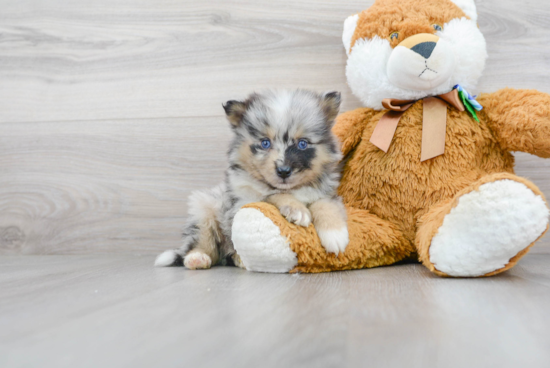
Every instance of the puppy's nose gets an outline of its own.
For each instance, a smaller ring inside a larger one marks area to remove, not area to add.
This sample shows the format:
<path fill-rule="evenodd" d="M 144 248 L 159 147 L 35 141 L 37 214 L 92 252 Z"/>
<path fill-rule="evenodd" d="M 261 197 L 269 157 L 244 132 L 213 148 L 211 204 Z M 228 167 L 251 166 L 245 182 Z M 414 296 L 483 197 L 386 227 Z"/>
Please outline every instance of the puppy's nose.
<path fill-rule="evenodd" d="M 276 172 L 277 170 L 277 175 L 281 178 L 285 179 L 291 175 L 291 167 L 289 166 L 279 166 L 281 167 L 277 167 Z"/>
<path fill-rule="evenodd" d="M 433 51 L 437 44 L 436 42 L 423 42 L 418 44 L 411 48 L 411 50 L 417 53 L 427 59 L 430 57 Z"/>

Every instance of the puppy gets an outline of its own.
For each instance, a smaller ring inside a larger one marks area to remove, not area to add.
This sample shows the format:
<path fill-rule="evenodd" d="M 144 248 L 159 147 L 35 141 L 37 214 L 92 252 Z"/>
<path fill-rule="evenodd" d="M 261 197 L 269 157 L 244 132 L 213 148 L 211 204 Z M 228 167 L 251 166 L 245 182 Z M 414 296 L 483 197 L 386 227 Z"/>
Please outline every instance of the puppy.
<path fill-rule="evenodd" d="M 312 222 L 326 251 L 337 254 L 344 251 L 348 243 L 347 221 L 345 208 L 337 193 L 340 176 L 340 161 L 342 157 L 337 140 L 330 132 L 338 112 L 341 98 L 337 91 L 320 95 L 306 90 L 280 91 L 270 91 L 252 94 L 244 101 L 229 101 L 223 106 L 232 129 L 233 139 L 228 153 L 229 165 L 224 183 L 209 191 L 192 193 L 189 202 L 189 218 L 183 234 L 183 244 L 180 249 L 167 251 L 159 255 L 155 262 L 155 266 L 166 266 L 183 265 L 190 269 L 206 269 L 217 263 L 234 265 L 244 267 L 233 246 L 231 234 L 232 222 L 237 211 L 248 203 L 264 201 L 275 205 L 290 223 L 306 227 Z"/>

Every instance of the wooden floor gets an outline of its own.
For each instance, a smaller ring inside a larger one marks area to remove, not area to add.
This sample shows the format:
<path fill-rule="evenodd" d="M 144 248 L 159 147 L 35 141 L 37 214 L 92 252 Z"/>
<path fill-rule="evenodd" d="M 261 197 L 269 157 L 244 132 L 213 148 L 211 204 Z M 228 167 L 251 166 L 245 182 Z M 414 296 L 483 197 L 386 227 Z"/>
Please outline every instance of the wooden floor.
<path fill-rule="evenodd" d="M 191 271 L 180 268 L 152 268 L 153 257 L 95 256 L 5 256 L 0 259 L 0 367 L 365 367 L 501 367 L 549 367 L 550 360 L 550 254 L 527 255 L 515 269 L 496 277 L 481 279 L 445 279 L 434 276 L 422 266 L 413 264 L 366 270 L 311 275 L 259 274 L 230 267 L 218 267 L 208 271 Z"/>

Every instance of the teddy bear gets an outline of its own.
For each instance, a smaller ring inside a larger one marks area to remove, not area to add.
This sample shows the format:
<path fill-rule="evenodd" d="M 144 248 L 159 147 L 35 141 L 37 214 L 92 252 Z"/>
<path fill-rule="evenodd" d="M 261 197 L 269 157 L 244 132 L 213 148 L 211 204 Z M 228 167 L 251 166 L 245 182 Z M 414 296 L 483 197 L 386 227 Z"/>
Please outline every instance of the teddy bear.
<path fill-rule="evenodd" d="M 252 203 L 239 210 L 233 222 L 233 241 L 236 250 L 247 270 L 265 272 L 322 272 L 387 266 L 405 260 L 418 260 L 436 275 L 451 277 L 474 277 L 495 275 L 513 267 L 548 230 L 549 210 L 543 194 L 530 180 L 515 176 L 513 151 L 522 151 L 545 158 L 550 157 L 550 95 L 533 90 L 504 89 L 493 93 L 472 94 L 483 71 L 487 55 L 486 42 L 477 25 L 477 10 L 473 0 L 377 0 L 371 7 L 346 19 L 343 32 L 343 43 L 347 54 L 346 77 L 351 89 L 365 107 L 340 114 L 332 130 L 340 141 L 344 159 L 339 194 L 345 203 L 348 217 L 349 244 L 338 254 L 325 252 L 312 225 L 306 228 L 289 223 L 274 206 L 264 203 Z"/>

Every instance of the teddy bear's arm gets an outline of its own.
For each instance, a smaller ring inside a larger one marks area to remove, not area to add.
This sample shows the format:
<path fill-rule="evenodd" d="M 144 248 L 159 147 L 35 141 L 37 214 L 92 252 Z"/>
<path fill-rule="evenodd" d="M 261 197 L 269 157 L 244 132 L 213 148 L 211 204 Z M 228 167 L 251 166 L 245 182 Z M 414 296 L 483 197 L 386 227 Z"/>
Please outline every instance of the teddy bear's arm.
<path fill-rule="evenodd" d="M 506 88 L 490 94 L 481 94 L 478 100 L 484 108 L 482 112 L 487 118 L 487 123 L 494 133 L 501 146 L 508 151 L 520 151 L 530 153 L 545 158 L 550 158 L 550 95 L 534 90 L 518 90 Z"/>
<path fill-rule="evenodd" d="M 376 111 L 369 108 L 360 108 L 358 109 L 343 113 L 338 116 L 332 131 L 341 143 L 341 149 L 344 156 L 348 154 L 352 150 L 353 150 L 360 141 L 365 127 L 376 112 Z"/>

